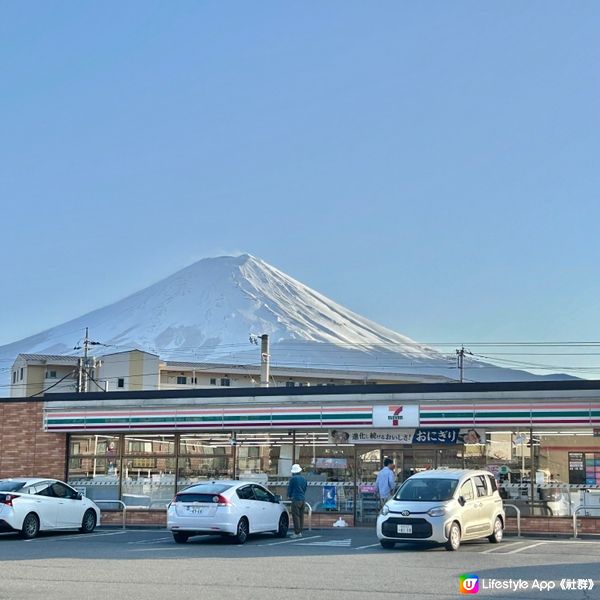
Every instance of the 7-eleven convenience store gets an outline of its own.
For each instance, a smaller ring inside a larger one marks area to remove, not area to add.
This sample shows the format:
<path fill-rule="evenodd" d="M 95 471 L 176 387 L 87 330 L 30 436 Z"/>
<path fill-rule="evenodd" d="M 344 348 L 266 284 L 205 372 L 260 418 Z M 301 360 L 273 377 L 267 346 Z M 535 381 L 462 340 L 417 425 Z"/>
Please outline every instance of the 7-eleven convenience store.
<path fill-rule="evenodd" d="M 309 483 L 307 499 L 313 510 L 313 525 L 329 526 L 341 518 L 350 525 L 372 525 L 378 509 L 373 483 L 385 457 L 394 458 L 399 483 L 417 471 L 439 467 L 486 468 L 495 473 L 508 503 L 513 504 L 539 528 L 568 529 L 573 508 L 583 504 L 586 527 L 595 528 L 600 512 L 600 381 L 567 381 L 520 383 L 365 385 L 305 388 L 241 388 L 179 391 L 56 394 L 40 399 L 6 399 L 1 402 L 0 476 L 22 475 L 53 476 L 65 480 L 99 502 L 106 512 L 105 523 L 112 520 L 110 500 L 123 502 L 128 507 L 127 518 L 130 523 L 165 523 L 165 506 L 178 490 L 202 479 L 233 478 L 259 481 L 284 496 L 291 464 L 299 462 Z"/>

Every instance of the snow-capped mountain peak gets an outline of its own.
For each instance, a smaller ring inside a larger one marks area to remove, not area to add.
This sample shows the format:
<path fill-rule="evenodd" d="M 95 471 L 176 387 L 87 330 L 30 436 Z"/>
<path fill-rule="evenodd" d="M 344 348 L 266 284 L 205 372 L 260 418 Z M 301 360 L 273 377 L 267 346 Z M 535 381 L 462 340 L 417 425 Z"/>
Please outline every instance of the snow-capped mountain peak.
<path fill-rule="evenodd" d="M 250 334 L 269 334 L 271 342 L 271 361 L 273 365 L 377 371 L 457 377 L 456 367 L 453 359 L 354 313 L 260 259 L 248 254 L 203 259 L 150 286 L 114 303 L 28 338 L 0 347 L 2 366 L 9 365 L 19 353 L 55 354 L 74 354 L 73 347 L 87 326 L 93 338 L 103 343 L 103 353 L 135 348 L 154 353 L 165 359 L 231 363 L 256 363 L 258 358 L 249 341 Z M 479 364 L 477 370 L 479 380 L 535 378 L 530 374 Z"/>

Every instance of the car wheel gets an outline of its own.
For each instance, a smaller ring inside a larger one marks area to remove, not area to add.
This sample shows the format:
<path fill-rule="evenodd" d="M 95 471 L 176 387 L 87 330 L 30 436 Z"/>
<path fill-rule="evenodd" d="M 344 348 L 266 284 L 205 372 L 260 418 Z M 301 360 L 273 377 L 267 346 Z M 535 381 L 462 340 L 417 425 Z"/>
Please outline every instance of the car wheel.
<path fill-rule="evenodd" d="M 88 509 L 85 513 L 83 517 L 82 524 L 80 528 L 80 533 L 92 533 L 96 526 L 97 519 L 95 511 L 92 509 Z"/>
<path fill-rule="evenodd" d="M 395 548 L 395 542 L 388 540 L 380 540 L 380 542 L 381 546 L 385 549 L 391 549 Z"/>
<path fill-rule="evenodd" d="M 450 551 L 454 551 L 458 550 L 460 546 L 461 536 L 461 532 L 459 524 L 457 522 L 453 522 L 450 528 L 448 536 L 448 540 L 445 545 L 445 548 Z"/>
<path fill-rule="evenodd" d="M 488 536 L 488 540 L 492 543 L 500 543 L 503 538 L 503 524 L 501 519 L 498 516 L 495 521 L 492 535 Z"/>
<path fill-rule="evenodd" d="M 275 533 L 276 536 L 282 538 L 286 538 L 289 527 L 289 518 L 287 513 L 282 513 L 279 519 L 278 529 Z"/>
<path fill-rule="evenodd" d="M 247 518 L 243 516 L 238 523 L 237 528 L 236 534 L 234 535 L 233 540 L 239 544 L 244 544 L 248 538 L 249 532 L 249 524 Z"/>
<path fill-rule="evenodd" d="M 25 539 L 30 539 L 35 538 L 38 534 L 40 529 L 40 525 L 38 517 L 35 513 L 28 513 L 23 522 L 21 531 L 20 532 L 20 536 Z"/>
<path fill-rule="evenodd" d="M 173 534 L 173 538 L 175 542 L 175 543 L 182 544 L 186 543 L 188 541 L 189 537 L 186 533 L 178 532 L 174 532 Z"/>

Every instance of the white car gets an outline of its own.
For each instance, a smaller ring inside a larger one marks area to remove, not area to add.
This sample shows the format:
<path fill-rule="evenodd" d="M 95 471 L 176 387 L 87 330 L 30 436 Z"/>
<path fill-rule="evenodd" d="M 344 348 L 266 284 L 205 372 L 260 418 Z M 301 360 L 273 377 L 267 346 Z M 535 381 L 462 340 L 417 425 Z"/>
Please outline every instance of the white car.
<path fill-rule="evenodd" d="M 0 531 L 18 531 L 21 537 L 28 539 L 36 537 L 40 531 L 77 528 L 83 533 L 91 533 L 100 522 L 101 514 L 97 505 L 68 485 L 55 479 L 37 478 L 12 478 L 0 480 Z"/>
<path fill-rule="evenodd" d="M 496 481 L 492 473 L 478 470 L 437 469 L 417 473 L 406 480 L 395 495 L 383 507 L 377 521 L 377 535 L 383 548 L 393 548 L 397 542 L 435 542 L 444 544 L 447 550 L 457 550 L 463 540 L 486 538 L 494 544 L 502 541 L 505 522 L 505 514 Z"/>
<path fill-rule="evenodd" d="M 168 506 L 167 515 L 167 527 L 172 533 L 176 543 L 185 543 L 190 536 L 210 534 L 228 536 L 238 543 L 243 544 L 250 533 L 271 532 L 280 537 L 286 537 L 289 525 L 289 518 L 286 508 L 281 502 L 281 497 L 273 494 L 264 487 L 254 482 L 217 480 L 199 483 L 179 492 Z"/>

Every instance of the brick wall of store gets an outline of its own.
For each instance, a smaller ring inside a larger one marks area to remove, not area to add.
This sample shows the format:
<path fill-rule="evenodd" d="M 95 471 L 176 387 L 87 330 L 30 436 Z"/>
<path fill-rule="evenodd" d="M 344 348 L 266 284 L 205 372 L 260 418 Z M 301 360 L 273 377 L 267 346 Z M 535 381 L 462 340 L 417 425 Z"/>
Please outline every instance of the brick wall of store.
<path fill-rule="evenodd" d="M 166 510 L 161 510 L 127 509 L 125 517 L 121 511 L 102 511 L 102 526 L 122 526 L 124 518 L 126 526 L 149 526 L 166 527 Z M 349 527 L 354 525 L 353 516 L 345 514 L 341 515 L 329 513 L 314 513 L 312 517 L 311 527 L 316 529 L 333 527 L 333 523 L 341 516 L 346 522 Z M 309 528 L 309 519 L 305 516 L 305 528 Z"/>
<path fill-rule="evenodd" d="M 572 517 L 539 517 L 521 517 L 521 533 L 524 534 L 573 534 L 573 521 Z M 600 518 L 588 517 L 577 518 L 577 526 L 579 534 L 600 534 Z M 506 527 L 506 531 L 510 533 L 517 533 L 517 520 L 513 517 L 507 517 Z"/>
<path fill-rule="evenodd" d="M 66 474 L 66 434 L 48 433 L 43 430 L 43 401 L 35 402 L 11 402 L 0 402 L 0 477 L 34 476 L 64 479 Z"/>

